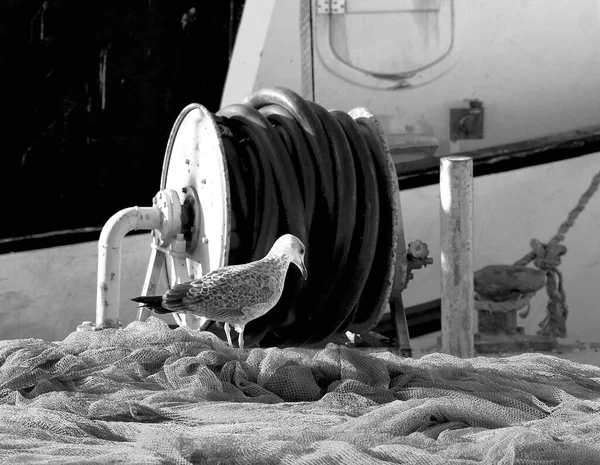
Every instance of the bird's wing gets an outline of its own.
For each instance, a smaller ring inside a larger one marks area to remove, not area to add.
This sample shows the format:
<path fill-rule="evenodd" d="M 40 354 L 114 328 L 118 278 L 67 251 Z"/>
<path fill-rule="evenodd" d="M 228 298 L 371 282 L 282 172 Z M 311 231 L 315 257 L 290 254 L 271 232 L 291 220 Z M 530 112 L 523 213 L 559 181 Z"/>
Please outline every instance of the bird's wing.
<path fill-rule="evenodd" d="M 274 298 L 277 291 L 277 279 L 257 266 L 256 263 L 232 266 L 218 269 L 190 282 L 177 285 L 172 288 L 164 295 L 163 306 L 173 311 L 191 313 L 213 320 L 224 321 L 232 317 L 240 317 L 244 315 L 244 310 L 248 308 L 259 307 L 266 305 Z"/>

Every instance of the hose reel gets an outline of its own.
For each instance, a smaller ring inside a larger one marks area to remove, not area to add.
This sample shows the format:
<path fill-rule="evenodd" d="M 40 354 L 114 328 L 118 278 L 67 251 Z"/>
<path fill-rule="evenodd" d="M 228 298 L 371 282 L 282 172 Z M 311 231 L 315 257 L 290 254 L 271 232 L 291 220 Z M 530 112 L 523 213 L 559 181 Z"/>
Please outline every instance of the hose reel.
<path fill-rule="evenodd" d="M 374 115 L 364 108 L 357 108 L 349 112 L 329 111 L 287 89 L 270 87 L 254 92 L 243 103 L 228 106 L 213 115 L 199 104 L 188 105 L 177 118 L 168 141 L 161 179 L 161 190 L 155 198 L 152 217 L 160 210 L 160 220 L 140 228 L 153 229 L 153 247 L 143 293 L 154 293 L 162 270 L 167 270 L 169 282 L 197 277 L 215 268 L 262 258 L 279 235 L 293 233 L 307 245 L 308 281 L 304 281 L 294 269 L 288 272 L 284 292 L 277 306 L 265 315 L 247 325 L 245 335 L 248 345 L 274 346 L 307 345 L 318 343 L 333 335 L 347 331 L 362 334 L 375 326 L 390 302 L 397 308 L 405 338 L 407 333 L 400 295 L 406 285 L 410 271 L 432 262 L 424 253 L 407 253 L 404 237 L 397 176 L 383 132 Z M 118 312 L 99 297 L 96 327 L 106 327 Z M 105 295 L 110 272 L 101 255 L 110 248 L 100 238 L 99 287 Z M 204 322 L 189 318 L 178 323 L 200 328 Z M 125 210 L 116 214 L 104 228 L 110 229 Z M 148 212 L 138 207 L 131 215 L 144 217 Z M 144 320 L 149 314 L 141 310 L 138 318 Z"/>

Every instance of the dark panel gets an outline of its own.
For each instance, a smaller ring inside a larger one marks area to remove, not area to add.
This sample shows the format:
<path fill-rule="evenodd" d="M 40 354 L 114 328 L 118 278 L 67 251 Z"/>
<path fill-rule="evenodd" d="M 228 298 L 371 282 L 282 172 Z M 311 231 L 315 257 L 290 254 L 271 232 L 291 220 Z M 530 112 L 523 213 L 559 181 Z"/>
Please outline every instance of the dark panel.
<path fill-rule="evenodd" d="M 3 187 L 12 201 L 4 204 L 0 238 L 11 238 L 62 230 L 99 227 L 116 211 L 131 205 L 148 205 L 158 189 L 164 149 L 173 122 L 183 107 L 192 102 L 200 102 L 212 111 L 217 111 L 225 80 L 232 43 L 243 8 L 243 0 L 218 1 L 142 0 L 124 2 L 67 0 L 39 1 L 0 1 L 0 84 L 3 90 L 4 120 L 2 156 Z M 76 231 L 72 241 L 89 236 Z"/>

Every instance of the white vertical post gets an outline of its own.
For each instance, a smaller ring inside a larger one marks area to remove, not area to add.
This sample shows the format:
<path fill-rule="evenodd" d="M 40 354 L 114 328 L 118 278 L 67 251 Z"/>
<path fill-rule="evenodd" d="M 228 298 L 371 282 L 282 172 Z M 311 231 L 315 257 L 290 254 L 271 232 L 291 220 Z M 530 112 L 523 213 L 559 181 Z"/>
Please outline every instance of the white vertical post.
<path fill-rule="evenodd" d="M 441 159 L 440 176 L 441 272 L 441 308 L 442 352 L 463 358 L 474 357 L 474 338 L 473 325 L 474 303 L 473 262 L 473 165 L 472 158 L 463 156 L 450 156 Z"/>
<path fill-rule="evenodd" d="M 246 0 L 241 21 L 240 21 L 223 91 L 220 108 L 242 101 L 255 90 L 260 77 L 259 73 L 263 52 L 270 28 L 272 15 L 277 4 L 276 0 Z"/>

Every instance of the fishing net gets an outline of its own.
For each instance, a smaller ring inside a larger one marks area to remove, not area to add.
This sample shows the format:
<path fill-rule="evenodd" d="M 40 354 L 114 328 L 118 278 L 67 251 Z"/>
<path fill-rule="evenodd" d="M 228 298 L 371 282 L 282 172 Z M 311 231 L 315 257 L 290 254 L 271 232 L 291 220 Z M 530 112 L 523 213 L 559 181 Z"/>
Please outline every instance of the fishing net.
<path fill-rule="evenodd" d="M 27 339 L 0 341 L 0 463 L 13 464 L 191 464 L 537 464 L 600 464 L 600 368 L 545 355 L 528 354 L 502 359 L 480 358 L 465 360 L 435 353 L 414 361 L 386 353 L 369 354 L 332 343 L 312 357 L 296 349 L 254 349 L 244 352 L 230 348 L 213 334 L 182 328 L 171 330 L 162 320 L 151 318 L 144 322 L 134 322 L 125 328 L 91 332 L 74 332 L 61 342 Z"/>

